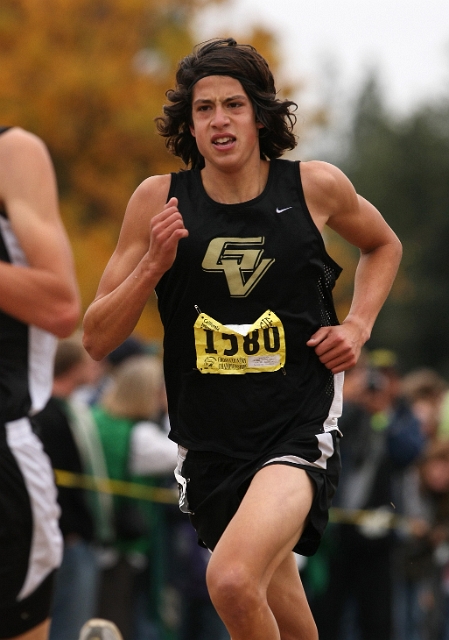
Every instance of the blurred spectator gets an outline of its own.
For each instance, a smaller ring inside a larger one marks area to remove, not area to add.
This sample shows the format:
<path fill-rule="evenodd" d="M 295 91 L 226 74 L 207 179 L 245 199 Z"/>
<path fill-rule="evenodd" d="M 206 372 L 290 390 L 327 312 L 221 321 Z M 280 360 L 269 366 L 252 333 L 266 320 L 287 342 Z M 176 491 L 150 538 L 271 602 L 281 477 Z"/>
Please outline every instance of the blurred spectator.
<path fill-rule="evenodd" d="M 86 374 L 85 381 L 75 389 L 72 395 L 73 399 L 87 405 L 93 404 L 97 398 L 103 383 L 108 373 L 108 366 L 106 358 L 100 361 L 94 361 L 89 355 L 86 367 Z"/>
<path fill-rule="evenodd" d="M 426 438 L 441 437 L 442 410 L 445 397 L 448 389 L 448 385 L 445 379 L 440 376 L 436 371 L 428 368 L 421 368 L 413 371 L 405 376 L 402 381 L 402 392 L 411 404 L 414 412 L 420 419 L 422 431 Z"/>
<path fill-rule="evenodd" d="M 90 405 L 96 404 L 112 380 L 114 370 L 127 359 L 134 356 L 147 354 L 151 352 L 150 346 L 136 336 L 130 336 L 120 345 L 103 359 L 98 361 L 89 358 L 90 363 L 89 370 L 89 376 L 85 383 L 76 390 L 75 397 Z"/>
<path fill-rule="evenodd" d="M 63 560 L 56 580 L 49 640 L 77 640 L 81 626 L 95 614 L 96 605 L 98 568 L 94 543 L 100 537 L 107 537 L 107 530 L 102 530 L 100 521 L 97 528 L 93 514 L 107 513 L 108 496 L 93 494 L 80 488 L 59 486 L 58 499 L 61 509 L 60 526 L 64 540 Z M 94 424 L 87 409 L 70 400 L 73 392 L 87 380 L 89 367 L 89 357 L 82 346 L 80 336 L 59 340 L 55 357 L 52 395 L 44 409 L 35 418 L 39 435 L 50 458 L 53 468 L 79 474 L 84 473 L 105 476 L 105 468 L 101 447 Z"/>
<path fill-rule="evenodd" d="M 420 474 L 423 492 L 428 498 L 430 505 L 431 527 L 429 534 L 429 539 L 432 549 L 432 557 L 434 565 L 434 578 L 435 610 L 439 618 L 438 623 L 438 640 L 449 640 L 449 634 L 449 441 L 436 441 L 430 443 L 420 467 Z"/>
<path fill-rule="evenodd" d="M 214 607 L 209 596 L 206 584 L 206 571 L 211 552 L 198 544 L 198 537 L 192 525 L 183 518 L 178 517 L 172 531 L 173 539 L 173 582 L 180 596 L 179 630 L 177 636 L 177 640 L 229 640 L 229 634 Z"/>
<path fill-rule="evenodd" d="M 350 401 L 346 397 L 339 425 L 344 437 L 341 443 L 342 464 L 343 468 L 339 486 L 333 505 L 346 510 L 368 510 L 371 515 L 367 514 L 363 520 L 354 518 L 351 524 L 333 524 L 329 530 L 332 546 L 329 560 L 327 589 L 323 595 L 311 601 L 320 634 L 320 640 L 346 640 L 353 638 L 364 640 L 390 640 L 393 636 L 392 587 L 391 574 L 395 537 L 389 525 L 391 513 L 400 513 L 401 488 L 404 470 L 418 457 L 424 444 L 419 422 L 408 403 L 400 395 L 400 377 L 395 355 L 389 351 L 379 350 L 369 354 L 369 362 L 364 371 L 364 383 L 358 397 L 352 393 Z"/>
<path fill-rule="evenodd" d="M 157 485 L 157 477 L 173 473 L 177 458 L 177 448 L 158 423 L 165 404 L 165 393 L 161 360 L 157 357 L 148 355 L 133 355 L 117 366 L 98 404 L 92 407 L 93 414 L 103 446 L 109 478 L 116 480 L 131 481 L 152 486 Z M 155 571 L 152 563 L 155 558 L 155 542 L 159 540 L 162 514 L 157 504 L 129 497 L 115 496 L 116 536 L 114 545 L 104 557 L 97 615 L 112 621 L 118 626 L 125 640 L 153 640 L 159 637 L 157 626 L 159 605 L 157 589 L 150 583 Z"/>
<path fill-rule="evenodd" d="M 345 372 L 343 392 L 343 399 L 346 404 L 352 402 L 356 403 L 360 401 L 361 396 L 364 392 L 366 387 L 368 361 L 368 352 L 364 349 L 363 349 L 356 365 L 351 369 Z"/>
<path fill-rule="evenodd" d="M 401 607 L 402 621 L 398 634 L 399 640 L 449 640 L 449 441 L 434 438 L 429 441 L 423 454 L 418 463 L 410 472 L 407 480 L 406 511 L 410 519 L 407 541 L 403 546 L 401 556 L 405 598 L 400 602 Z"/>

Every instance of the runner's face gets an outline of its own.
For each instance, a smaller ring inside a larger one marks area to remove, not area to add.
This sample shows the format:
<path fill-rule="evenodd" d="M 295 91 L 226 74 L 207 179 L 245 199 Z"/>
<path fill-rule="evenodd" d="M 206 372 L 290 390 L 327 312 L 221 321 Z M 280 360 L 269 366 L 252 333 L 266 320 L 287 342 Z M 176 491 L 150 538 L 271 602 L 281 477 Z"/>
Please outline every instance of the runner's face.
<path fill-rule="evenodd" d="M 205 161 L 226 168 L 234 167 L 247 162 L 253 153 L 255 157 L 260 158 L 259 141 L 259 129 L 263 126 L 256 122 L 252 103 L 239 81 L 231 77 L 225 76 L 208 76 L 198 81 L 193 89 L 192 102 L 192 124 L 190 128 L 192 135 L 196 138 L 197 146 Z"/>

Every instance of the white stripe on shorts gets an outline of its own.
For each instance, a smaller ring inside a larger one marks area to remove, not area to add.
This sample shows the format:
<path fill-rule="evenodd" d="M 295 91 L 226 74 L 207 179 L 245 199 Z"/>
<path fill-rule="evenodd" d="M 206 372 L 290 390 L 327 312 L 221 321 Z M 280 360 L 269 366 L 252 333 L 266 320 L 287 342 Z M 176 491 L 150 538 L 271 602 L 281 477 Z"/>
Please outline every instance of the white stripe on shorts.
<path fill-rule="evenodd" d="M 28 418 L 23 418 L 6 424 L 7 440 L 8 445 L 22 473 L 28 492 L 31 504 L 33 523 L 32 538 L 27 575 L 17 600 L 22 600 L 28 596 L 39 586 L 49 573 L 60 565 L 62 558 L 63 542 L 58 523 L 60 513 L 52 468 L 49 460 L 43 449 L 42 443 L 33 432 Z"/>
<path fill-rule="evenodd" d="M 274 463 L 284 463 L 296 465 L 301 465 L 313 467 L 313 468 L 326 469 L 327 465 L 327 461 L 334 453 L 333 439 L 331 432 L 316 435 L 318 442 L 318 447 L 321 452 L 321 456 L 317 460 L 312 462 L 298 456 L 292 455 L 286 455 L 273 458 L 264 463 L 264 466 Z"/>
<path fill-rule="evenodd" d="M 179 501 L 178 505 L 181 512 L 189 514 L 191 512 L 189 508 L 187 497 L 187 484 L 189 480 L 183 477 L 181 473 L 183 464 L 187 456 L 188 450 L 180 445 L 178 445 L 177 465 L 174 471 L 174 475 L 178 485 L 179 497 Z"/>
<path fill-rule="evenodd" d="M 330 408 L 328 416 L 323 425 L 325 432 L 338 429 L 338 419 L 342 413 L 343 398 L 344 372 L 334 374 L 334 394 L 333 401 Z"/>
<path fill-rule="evenodd" d="M 341 415 L 342 411 L 343 383 L 344 383 L 344 371 L 334 375 L 334 397 L 327 417 L 323 424 L 324 433 L 315 435 L 318 441 L 318 445 L 321 455 L 316 461 L 312 462 L 295 455 L 287 455 L 269 459 L 263 466 L 270 464 L 275 462 L 309 466 L 321 469 L 326 469 L 327 465 L 327 460 L 335 453 L 331 431 L 337 430 L 341 434 L 338 428 L 338 419 Z"/>

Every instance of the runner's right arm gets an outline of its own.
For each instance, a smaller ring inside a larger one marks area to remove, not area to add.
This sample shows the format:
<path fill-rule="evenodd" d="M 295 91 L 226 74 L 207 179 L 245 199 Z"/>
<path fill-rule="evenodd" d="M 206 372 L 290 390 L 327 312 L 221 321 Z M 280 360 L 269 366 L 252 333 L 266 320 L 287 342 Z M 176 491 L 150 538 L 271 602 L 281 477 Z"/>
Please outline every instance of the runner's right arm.
<path fill-rule="evenodd" d="M 135 191 L 129 202 L 117 246 L 102 276 L 95 299 L 89 307 L 84 318 L 84 346 L 93 359 L 100 360 L 123 342 L 133 332 L 148 299 L 162 276 L 172 265 L 176 255 L 179 240 L 188 235 L 177 207 L 177 201 L 174 197 L 166 203 L 170 180 L 170 175 L 149 177 Z"/>

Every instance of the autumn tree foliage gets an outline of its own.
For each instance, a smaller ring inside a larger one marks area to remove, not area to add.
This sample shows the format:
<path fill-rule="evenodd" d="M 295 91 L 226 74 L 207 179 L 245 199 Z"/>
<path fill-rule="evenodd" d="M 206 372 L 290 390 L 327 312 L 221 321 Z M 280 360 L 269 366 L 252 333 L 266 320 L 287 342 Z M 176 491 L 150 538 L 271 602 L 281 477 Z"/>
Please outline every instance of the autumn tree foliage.
<path fill-rule="evenodd" d="M 92 300 L 101 274 L 114 246 L 126 203 L 139 182 L 149 175 L 178 169 L 179 165 L 166 151 L 163 140 L 156 134 L 153 120 L 160 112 L 178 60 L 194 45 L 187 25 L 201 5 L 199 1 L 180 2 L 175 0 L 3 0 L 0 6 L 0 120 L 3 124 L 23 126 L 41 136 L 49 147 L 57 172 L 62 213 L 73 245 L 84 306 Z"/>

